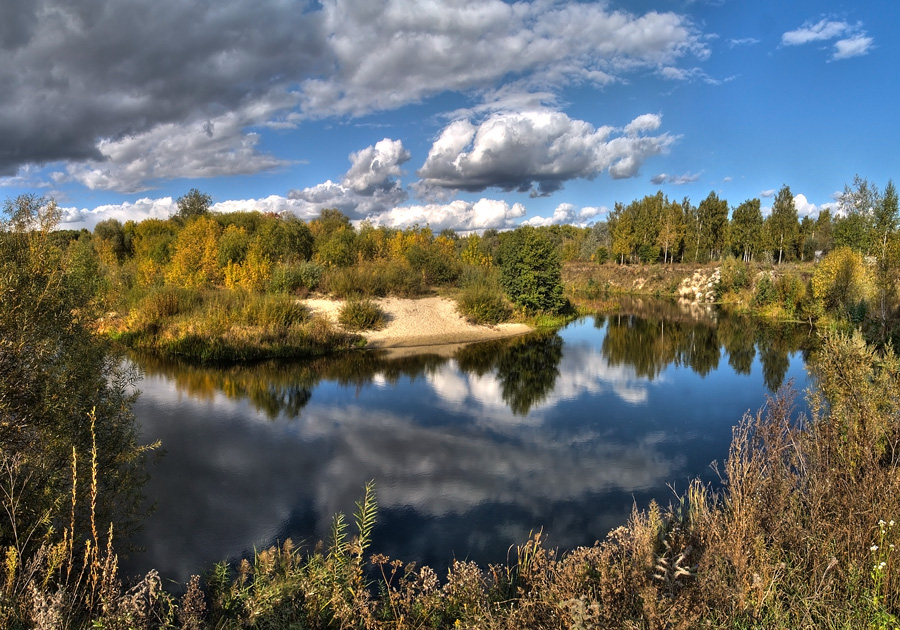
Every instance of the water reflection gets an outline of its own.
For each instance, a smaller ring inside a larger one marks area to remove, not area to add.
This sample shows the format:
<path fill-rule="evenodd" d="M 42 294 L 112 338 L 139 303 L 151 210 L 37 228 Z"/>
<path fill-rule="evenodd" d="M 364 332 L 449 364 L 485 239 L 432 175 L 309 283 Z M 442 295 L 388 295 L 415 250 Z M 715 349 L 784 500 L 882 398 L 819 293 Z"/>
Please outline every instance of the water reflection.
<path fill-rule="evenodd" d="M 138 542 L 149 550 L 128 560 L 127 568 L 136 571 L 153 565 L 170 577 L 181 580 L 221 559 L 238 557 L 285 537 L 312 542 L 326 537 L 331 514 L 351 511 L 365 481 L 375 478 L 380 509 L 374 544 L 380 552 L 441 567 L 455 556 L 484 562 L 504 560 L 508 545 L 523 542 L 529 531 L 543 526 L 552 544 L 566 548 L 590 543 L 624 521 L 634 502 L 643 507 L 653 497 L 668 501 L 670 482 L 681 488 L 696 475 L 712 478 L 708 463 L 726 456 L 732 426 L 744 412 L 762 405 L 767 390 L 792 376 L 802 388 L 805 378 L 800 350 L 808 337 L 803 330 L 773 330 L 745 321 L 696 321 L 622 315 L 588 319 L 556 332 L 466 347 L 450 358 L 433 355 L 393 358 L 372 351 L 301 363 L 273 363 L 214 370 L 136 357 L 146 373 L 137 411 L 148 439 L 162 439 L 167 454 L 153 471 L 147 491 L 159 504 Z"/>

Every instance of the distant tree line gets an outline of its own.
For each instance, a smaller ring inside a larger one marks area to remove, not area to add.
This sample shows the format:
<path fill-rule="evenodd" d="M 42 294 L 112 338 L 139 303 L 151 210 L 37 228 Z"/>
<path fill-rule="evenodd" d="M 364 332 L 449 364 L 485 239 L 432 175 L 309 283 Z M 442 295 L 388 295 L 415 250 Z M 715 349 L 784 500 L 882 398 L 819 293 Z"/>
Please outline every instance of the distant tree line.
<path fill-rule="evenodd" d="M 856 176 L 837 199 L 837 213 L 825 208 L 814 218 L 810 216 L 799 217 L 790 188 L 784 185 L 775 196 L 770 215 L 763 217 L 760 199 L 754 197 L 730 209 L 728 202 L 712 192 L 695 207 L 687 197 L 680 201 L 670 200 L 660 192 L 628 204 L 616 203 L 608 219 L 603 240 L 594 256 L 597 260 L 609 257 L 620 263 L 687 262 L 700 263 L 736 257 L 746 262 L 754 260 L 777 263 L 812 260 L 836 248 L 848 247 L 867 256 L 878 256 L 886 250 L 890 237 L 898 230 L 898 196 L 893 182 L 889 181 L 882 192 L 866 179 Z"/>
<path fill-rule="evenodd" d="M 763 216 L 760 198 L 749 199 L 733 207 L 713 191 L 695 207 L 688 198 L 673 201 L 661 192 L 627 203 L 616 203 L 607 220 L 588 227 L 557 225 L 463 235 L 448 229 L 436 234 L 426 225 L 400 229 L 363 222 L 357 225 L 337 209 L 323 209 L 318 217 L 306 222 L 292 215 L 243 211 L 223 213 L 211 212 L 211 196 L 193 189 L 177 201 L 178 209 L 171 218 L 121 222 L 113 218 L 98 223 L 92 231 L 53 231 L 49 238 L 66 257 L 69 273 L 110 308 L 138 302 L 142 294 L 163 287 L 194 290 L 226 289 L 257 293 L 303 294 L 316 289 L 339 297 L 422 294 L 434 286 L 484 286 L 504 292 L 513 305 L 525 311 L 557 311 L 564 305 L 559 266 L 566 261 L 627 264 L 646 263 L 701 263 L 730 259 L 777 263 L 810 261 L 846 247 L 865 258 L 878 260 L 883 277 L 893 272 L 898 228 L 898 193 L 890 180 L 883 190 L 858 175 L 837 199 L 836 210 L 822 209 L 816 217 L 799 217 L 790 188 L 784 185 L 775 196 L 770 214 Z M 486 310 L 500 314 L 505 310 L 494 304 Z M 477 299 L 488 299 L 483 290 Z"/>

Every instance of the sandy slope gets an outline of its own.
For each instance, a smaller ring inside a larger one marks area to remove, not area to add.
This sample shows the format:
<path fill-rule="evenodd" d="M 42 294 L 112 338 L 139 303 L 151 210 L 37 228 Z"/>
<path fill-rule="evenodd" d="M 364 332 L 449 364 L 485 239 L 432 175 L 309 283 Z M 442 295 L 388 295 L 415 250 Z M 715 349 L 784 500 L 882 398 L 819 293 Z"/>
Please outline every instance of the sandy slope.
<path fill-rule="evenodd" d="M 492 327 L 469 324 L 457 311 L 455 301 L 435 296 L 417 299 L 385 298 L 375 300 L 386 314 L 387 324 L 382 330 L 363 332 L 369 348 L 404 348 L 456 344 L 520 335 L 528 332 L 532 329 L 524 324 L 502 324 Z M 308 299 L 303 302 L 314 311 L 327 316 L 332 322 L 336 322 L 339 310 L 343 302 L 339 300 L 323 299 Z"/>

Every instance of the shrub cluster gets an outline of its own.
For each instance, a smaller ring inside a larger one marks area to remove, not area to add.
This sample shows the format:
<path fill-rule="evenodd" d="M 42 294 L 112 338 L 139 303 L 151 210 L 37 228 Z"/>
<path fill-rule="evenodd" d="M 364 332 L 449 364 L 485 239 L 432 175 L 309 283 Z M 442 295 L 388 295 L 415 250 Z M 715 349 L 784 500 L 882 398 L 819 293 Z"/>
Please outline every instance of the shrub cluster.
<path fill-rule="evenodd" d="M 496 270 L 483 266 L 467 266 L 463 271 L 460 280 L 461 291 L 456 299 L 459 312 L 471 323 L 485 325 L 494 325 L 508 320 L 512 314 L 512 309 L 500 286 Z"/>
<path fill-rule="evenodd" d="M 373 301 L 366 299 L 349 299 L 341 308 L 339 314 L 338 321 L 346 330 L 355 331 L 361 331 L 377 329 L 383 327 L 385 320 L 385 315 L 381 308 Z"/>

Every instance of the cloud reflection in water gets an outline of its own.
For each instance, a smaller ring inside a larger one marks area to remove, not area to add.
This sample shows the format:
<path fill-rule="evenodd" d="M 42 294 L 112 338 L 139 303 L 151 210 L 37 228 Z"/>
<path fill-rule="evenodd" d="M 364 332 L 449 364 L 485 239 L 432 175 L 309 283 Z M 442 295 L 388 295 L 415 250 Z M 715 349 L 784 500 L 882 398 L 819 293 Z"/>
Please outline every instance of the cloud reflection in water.
<path fill-rule="evenodd" d="M 146 558 L 136 557 L 125 568 L 134 572 L 151 566 L 180 581 L 220 560 L 237 557 L 289 536 L 310 543 L 327 537 L 331 516 L 338 511 L 351 512 L 366 480 L 376 479 L 380 525 L 375 532 L 377 550 L 408 560 L 448 562 L 453 555 L 491 562 L 503 560 L 509 545 L 523 542 L 529 531 L 544 527 L 552 544 L 567 548 L 602 538 L 608 529 L 623 522 L 634 503 L 643 506 L 653 496 L 668 498 L 667 483 L 699 474 L 712 459 L 725 457 L 730 427 L 745 409 L 720 420 L 723 443 L 715 442 L 706 427 L 670 414 L 680 405 L 671 398 L 685 388 L 664 371 L 651 380 L 637 376 L 628 364 L 609 365 L 599 343 L 578 339 L 568 346 L 551 339 L 538 348 L 562 349 L 555 366 L 529 356 L 525 361 L 552 371 L 550 376 L 504 373 L 474 356 L 430 362 L 426 369 L 401 379 L 394 368 L 377 370 L 363 382 L 322 381 L 308 385 L 312 394 L 298 415 L 273 417 L 246 399 L 231 399 L 220 392 L 188 397 L 175 375 L 147 375 L 137 410 L 149 439 L 161 439 L 168 453 L 154 469 L 147 490 L 159 503 L 138 542 L 148 547 Z M 521 381 L 545 388 L 539 396 L 525 399 Z M 519 396 L 518 412 L 509 402 L 508 396 Z M 695 378 L 688 373 L 672 373 L 679 378 Z"/>

